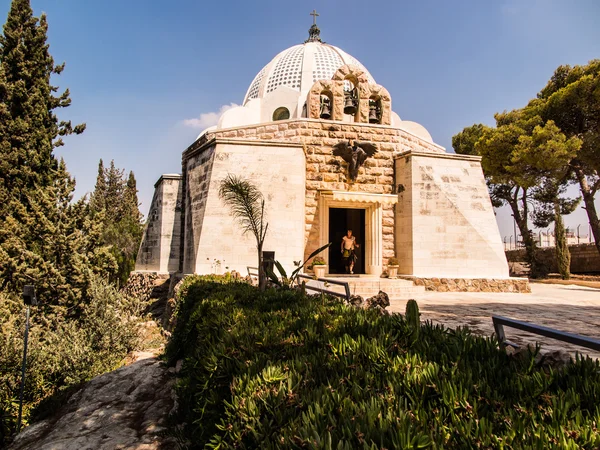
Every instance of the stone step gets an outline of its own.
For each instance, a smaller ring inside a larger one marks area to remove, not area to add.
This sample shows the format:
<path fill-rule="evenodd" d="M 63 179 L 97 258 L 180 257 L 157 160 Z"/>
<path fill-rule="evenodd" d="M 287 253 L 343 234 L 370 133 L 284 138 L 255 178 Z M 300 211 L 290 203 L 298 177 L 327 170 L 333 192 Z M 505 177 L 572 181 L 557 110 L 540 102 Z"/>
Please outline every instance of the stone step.
<path fill-rule="evenodd" d="M 390 279 L 371 277 L 373 278 L 339 277 L 332 277 L 328 279 L 343 282 L 348 282 L 351 295 L 359 295 L 364 298 L 371 297 L 378 294 L 380 290 L 385 292 L 392 299 L 406 299 L 411 298 L 426 291 L 423 286 L 414 286 L 413 281 L 402 279 Z M 324 286 L 327 282 L 310 281 L 306 286 L 317 285 L 336 292 L 344 293 L 344 287 L 336 284 L 330 283 L 326 286 Z"/>

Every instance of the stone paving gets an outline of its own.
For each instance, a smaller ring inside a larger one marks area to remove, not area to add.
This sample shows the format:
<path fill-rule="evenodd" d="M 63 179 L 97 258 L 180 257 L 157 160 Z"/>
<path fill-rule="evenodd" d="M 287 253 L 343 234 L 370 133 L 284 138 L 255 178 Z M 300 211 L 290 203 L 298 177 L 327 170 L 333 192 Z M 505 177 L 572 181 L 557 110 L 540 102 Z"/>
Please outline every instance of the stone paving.
<path fill-rule="evenodd" d="M 450 293 L 426 292 L 414 295 L 421 312 L 421 320 L 429 320 L 453 328 L 460 326 L 468 326 L 474 333 L 488 336 L 493 333 L 492 315 L 500 315 L 554 328 L 559 330 L 588 336 L 600 339 L 600 289 L 571 285 L 540 284 L 531 283 L 532 294 L 494 293 Z M 600 353 L 540 336 L 505 327 L 506 338 L 520 345 L 533 344 L 537 341 L 541 342 L 543 351 L 564 350 L 575 356 L 576 352 L 596 358 L 600 358 Z M 407 300 L 392 300 L 388 311 L 404 313 Z"/>

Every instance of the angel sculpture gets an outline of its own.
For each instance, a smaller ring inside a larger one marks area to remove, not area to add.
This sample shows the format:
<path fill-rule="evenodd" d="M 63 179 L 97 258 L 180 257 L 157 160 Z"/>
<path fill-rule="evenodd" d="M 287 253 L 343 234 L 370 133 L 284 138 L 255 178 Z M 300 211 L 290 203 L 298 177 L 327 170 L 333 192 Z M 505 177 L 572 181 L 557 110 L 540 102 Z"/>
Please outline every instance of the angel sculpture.
<path fill-rule="evenodd" d="M 346 142 L 341 142 L 333 146 L 333 155 L 342 157 L 348 164 L 349 176 L 352 181 L 356 180 L 359 168 L 361 167 L 368 157 L 372 157 L 378 151 L 375 145 L 366 142 L 354 141 L 353 146 L 350 141 Z"/>

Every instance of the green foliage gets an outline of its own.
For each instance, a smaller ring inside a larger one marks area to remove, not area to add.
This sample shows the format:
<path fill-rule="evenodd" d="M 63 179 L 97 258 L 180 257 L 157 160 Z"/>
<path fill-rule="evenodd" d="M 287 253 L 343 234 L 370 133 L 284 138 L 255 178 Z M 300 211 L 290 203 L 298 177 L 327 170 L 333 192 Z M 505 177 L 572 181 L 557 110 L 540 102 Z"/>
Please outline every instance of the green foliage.
<path fill-rule="evenodd" d="M 289 288 L 298 284 L 298 276 L 300 272 L 311 258 L 316 257 L 312 264 L 315 265 L 315 260 L 320 259 L 323 265 L 325 264 L 325 260 L 317 255 L 331 246 L 333 243 L 328 243 L 314 251 L 309 256 L 309 257 L 296 268 L 288 278 L 288 275 L 284 268 L 279 261 L 275 261 L 275 265 L 282 278 L 278 278 L 273 271 L 267 271 L 267 275 L 272 283 L 277 286 Z M 305 289 L 304 284 L 302 289 Z"/>
<path fill-rule="evenodd" d="M 557 201 L 555 204 L 555 251 L 558 270 L 563 280 L 568 280 L 570 277 L 570 268 L 571 256 L 566 240 L 566 235 L 563 221 L 560 209 L 560 205 Z"/>
<path fill-rule="evenodd" d="M 268 228 L 265 215 L 265 201 L 261 192 L 252 182 L 241 177 L 230 174 L 221 181 L 219 189 L 219 196 L 226 206 L 230 208 L 231 213 L 241 226 L 244 233 L 251 233 L 255 237 L 257 246 L 258 258 L 259 284 L 260 290 L 265 290 L 267 277 L 263 265 L 262 249 Z"/>
<path fill-rule="evenodd" d="M 544 120 L 553 120 L 565 135 L 581 139 L 582 144 L 580 149 L 570 162 L 570 166 L 580 187 L 589 221 L 598 251 L 600 253 L 600 222 L 595 203 L 595 197 L 600 187 L 600 60 L 592 60 L 585 66 L 560 66 L 554 73 L 547 85 L 538 95 L 538 99 L 534 100 Z"/>
<path fill-rule="evenodd" d="M 292 290 L 268 290 L 262 293 L 248 284 L 215 282 L 198 277 L 187 279 L 180 293 L 176 328 L 165 353 L 170 364 L 183 359 L 178 385 L 179 423 L 184 423 L 183 434 L 193 448 L 447 448 L 452 449 L 475 448 L 598 448 L 600 444 L 600 363 L 589 359 L 579 360 L 560 371 L 537 368 L 533 354 L 516 360 L 498 349 L 496 340 L 472 336 L 467 329 L 450 330 L 427 323 L 420 326 L 420 339 L 414 339 L 412 326 L 400 315 L 382 316 L 373 311 L 349 307 L 330 297 L 307 298 Z"/>
<path fill-rule="evenodd" d="M 72 126 L 70 121 L 59 121 L 54 112 L 57 108 L 64 108 L 70 105 L 69 90 L 55 97 L 56 87 L 50 84 L 51 76 L 60 74 L 64 68 L 64 64 L 55 66 L 46 41 L 46 36 L 48 25 L 44 14 L 38 19 L 34 17 L 28 0 L 13 0 L 0 40 L 0 84 L 4 84 L 0 90 L 4 91 L 2 98 L 4 118 L 0 133 L 0 147 L 2 154 L 0 161 L 0 217 L 11 211 L 13 201 L 21 203 L 37 189 L 52 185 L 57 164 L 56 158 L 52 155 L 53 149 L 63 144 L 61 137 L 73 133 L 80 133 L 85 129 L 85 125 Z"/>
<path fill-rule="evenodd" d="M 313 266 L 318 265 L 326 265 L 326 262 L 324 258 L 319 256 L 317 256 L 312 260 L 312 264 Z"/>
<path fill-rule="evenodd" d="M 139 210 L 136 181 L 132 171 L 126 180 L 124 170 L 117 169 L 112 160 L 109 168 L 105 169 L 101 158 L 99 164 L 96 185 L 89 202 L 89 209 L 90 219 L 98 222 L 102 229 L 102 245 L 106 246 L 110 254 L 114 259 L 117 269 L 110 277 L 110 281 L 120 286 L 125 284 L 131 271 L 135 270 L 135 262 L 143 234 L 142 215 Z"/>
<path fill-rule="evenodd" d="M 399 265 L 399 260 L 396 258 L 394 257 L 392 257 L 388 259 L 388 266 L 395 266 Z"/>
<path fill-rule="evenodd" d="M 36 414 L 36 410 L 42 403 L 42 408 L 67 389 L 80 384 L 95 376 L 118 367 L 128 352 L 136 348 L 139 343 L 137 324 L 146 305 L 136 299 L 123 296 L 112 285 L 97 277 L 92 277 L 88 291 L 89 301 L 82 307 L 78 318 L 67 318 L 58 314 L 46 314 L 42 308 L 32 307 L 25 391 L 24 418 L 25 424 Z M 19 395 L 25 314 L 22 300 L 15 295 L 0 293 L 0 445 L 15 431 Z"/>
<path fill-rule="evenodd" d="M 567 138 L 552 120 L 545 121 L 539 116 L 540 108 L 538 103 L 532 102 L 528 107 L 495 115 L 497 125 L 495 128 L 478 125 L 469 126 L 452 138 L 456 153 L 475 154 L 482 156 L 482 165 L 493 205 L 497 207 L 509 204 L 525 245 L 531 276 L 535 278 L 545 274 L 546 270 L 538 260 L 536 248 L 529 224 L 530 216 L 535 216 L 537 208 L 531 209 L 531 203 L 536 201 L 536 194 L 544 185 L 546 197 L 551 192 L 549 204 L 553 205 L 559 194 L 560 186 L 569 181 L 569 163 L 574 157 L 581 146 L 581 140 L 574 136 Z M 554 192 L 549 190 L 548 186 L 555 186 Z"/>
<path fill-rule="evenodd" d="M 56 95 L 58 88 L 50 84 L 50 79 L 63 71 L 64 65 L 54 65 L 46 40 L 47 24 L 45 16 L 33 17 L 29 0 L 13 0 L 0 42 L 0 447 L 14 429 L 23 343 L 24 317 L 22 302 L 18 297 L 24 284 L 35 284 L 41 306 L 33 308 L 25 399 L 25 421 L 29 420 L 32 409 L 51 396 L 118 365 L 137 339 L 132 320 L 139 314 L 139 305 L 123 297 L 98 277 L 99 273 L 114 279 L 118 274 L 118 256 L 105 244 L 103 224 L 105 211 L 97 211 L 84 200 L 73 202 L 75 182 L 70 176 L 64 162 L 56 159 L 52 151 L 63 144 L 62 137 L 83 132 L 86 125 L 73 126 L 69 121 L 59 120 L 55 112 L 70 105 L 69 91 Z M 136 203 L 135 180 L 131 177 L 124 186 L 123 207 Z M 120 236 L 131 231 L 124 226 L 113 233 Z"/>

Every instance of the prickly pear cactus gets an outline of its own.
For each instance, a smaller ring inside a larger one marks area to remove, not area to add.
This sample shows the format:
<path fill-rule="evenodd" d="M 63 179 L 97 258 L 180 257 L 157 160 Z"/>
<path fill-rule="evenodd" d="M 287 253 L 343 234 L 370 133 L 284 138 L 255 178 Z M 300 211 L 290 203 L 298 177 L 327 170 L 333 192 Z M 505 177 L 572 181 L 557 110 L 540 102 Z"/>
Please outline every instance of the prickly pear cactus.
<path fill-rule="evenodd" d="M 420 328 L 420 315 L 418 306 L 417 302 L 413 299 L 412 299 L 407 302 L 406 306 L 405 317 L 410 327 L 415 335 L 418 335 Z"/>

